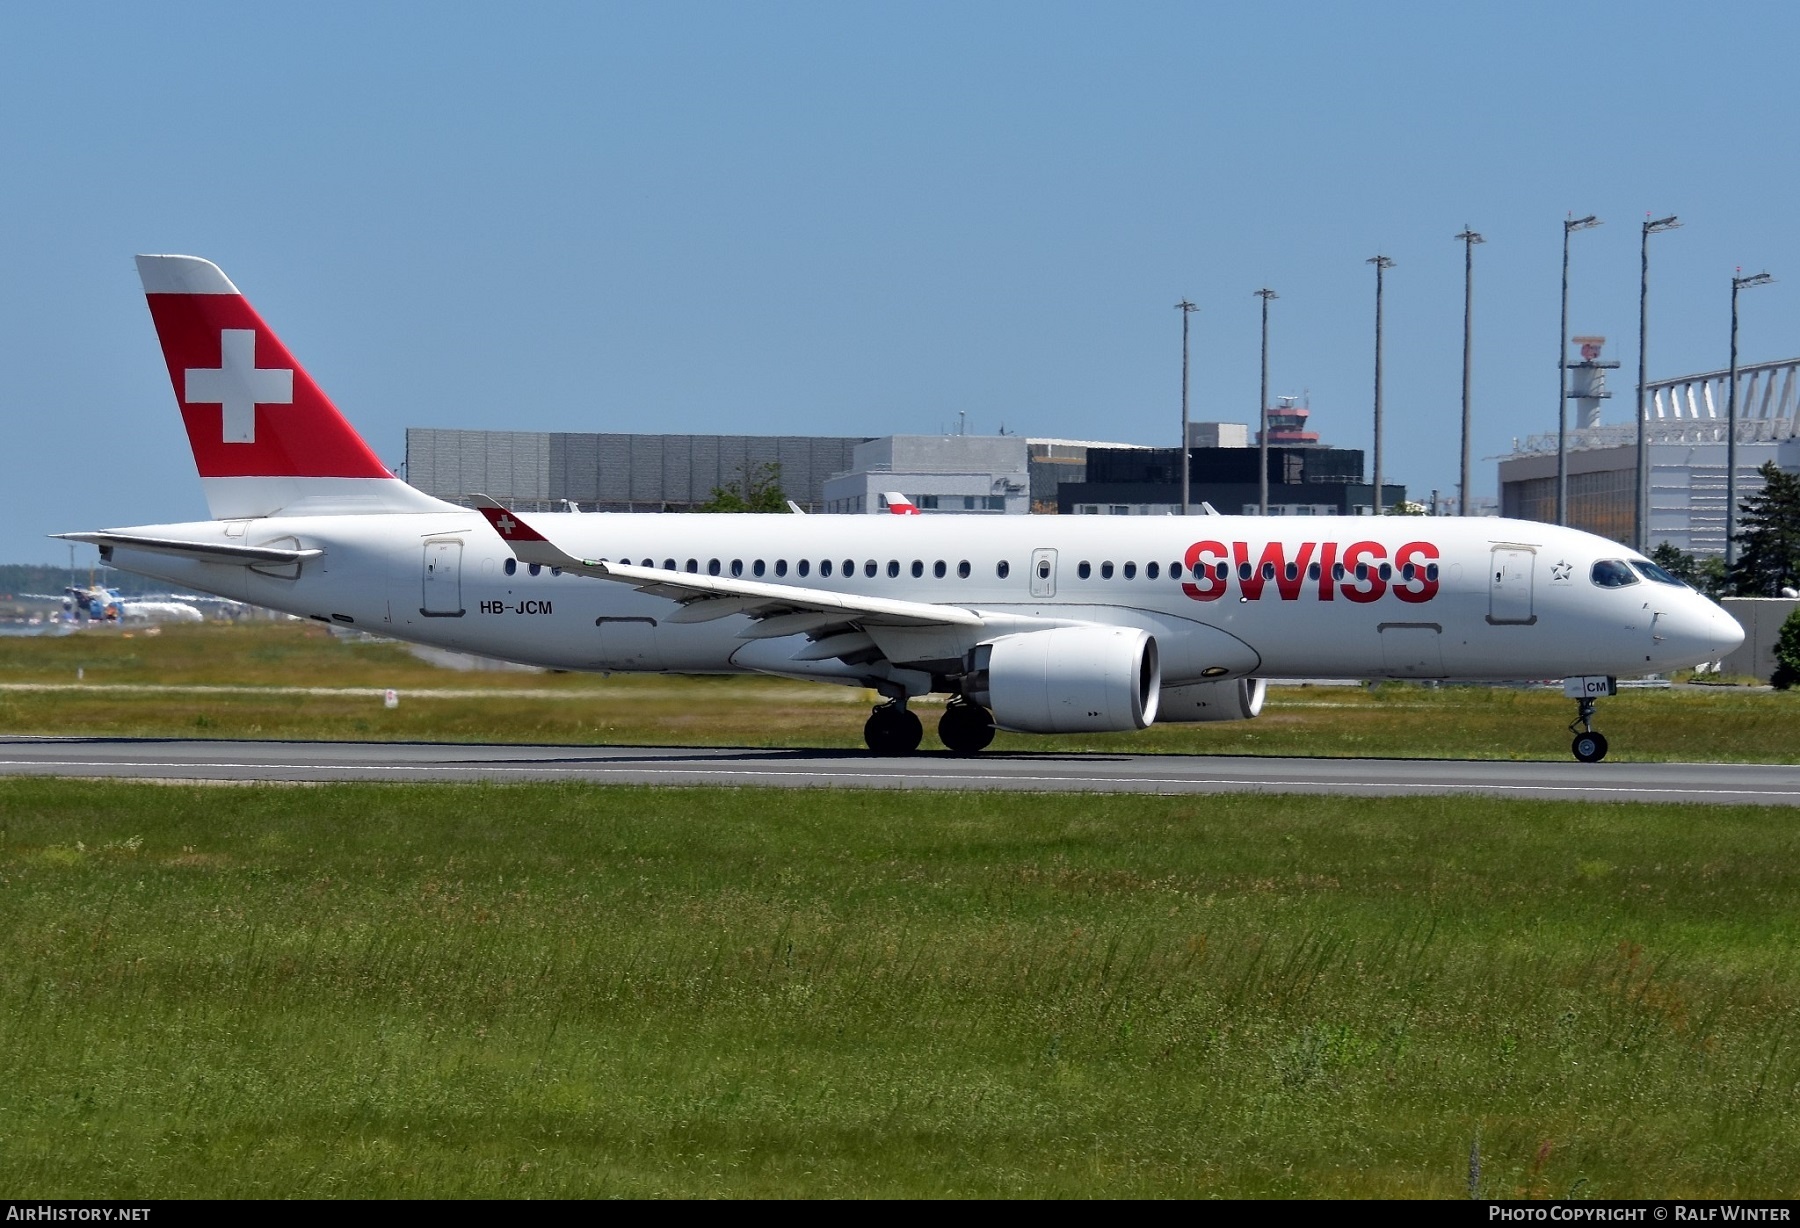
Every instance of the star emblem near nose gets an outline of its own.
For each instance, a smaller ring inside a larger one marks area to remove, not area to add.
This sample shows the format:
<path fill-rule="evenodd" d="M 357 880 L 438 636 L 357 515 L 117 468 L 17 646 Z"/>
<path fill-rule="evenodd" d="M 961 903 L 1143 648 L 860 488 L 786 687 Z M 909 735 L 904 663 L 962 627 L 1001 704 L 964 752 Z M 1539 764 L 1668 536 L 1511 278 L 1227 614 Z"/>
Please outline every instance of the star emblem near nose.
<path fill-rule="evenodd" d="M 1552 577 L 1554 581 L 1568 581 L 1572 575 L 1572 565 L 1565 561 L 1559 561 L 1552 565 Z"/>

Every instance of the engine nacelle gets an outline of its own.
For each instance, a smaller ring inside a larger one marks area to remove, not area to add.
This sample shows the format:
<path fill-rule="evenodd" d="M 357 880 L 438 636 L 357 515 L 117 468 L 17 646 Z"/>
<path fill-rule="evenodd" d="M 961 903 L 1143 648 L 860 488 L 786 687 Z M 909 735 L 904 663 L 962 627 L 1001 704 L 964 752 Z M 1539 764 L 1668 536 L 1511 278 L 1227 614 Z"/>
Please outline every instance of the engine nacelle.
<path fill-rule="evenodd" d="M 1159 722 L 1185 723 L 1245 720 L 1259 716 L 1266 694 L 1266 683 L 1261 679 L 1244 677 L 1163 688 L 1157 718 Z"/>
<path fill-rule="evenodd" d="M 964 693 L 991 710 L 999 727 L 1024 732 L 1047 733 L 1132 730 L 1145 728 L 1156 719 L 1161 685 L 1159 652 L 1154 637 L 1141 629 L 1116 627 L 1064 627 L 1006 635 L 978 646 L 971 652 Z"/>

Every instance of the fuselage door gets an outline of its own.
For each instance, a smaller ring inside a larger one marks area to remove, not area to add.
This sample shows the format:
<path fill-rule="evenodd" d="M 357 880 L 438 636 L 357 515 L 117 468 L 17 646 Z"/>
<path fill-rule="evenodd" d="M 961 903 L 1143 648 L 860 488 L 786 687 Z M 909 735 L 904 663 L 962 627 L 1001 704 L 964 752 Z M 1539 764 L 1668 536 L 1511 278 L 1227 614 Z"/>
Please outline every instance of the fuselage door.
<path fill-rule="evenodd" d="M 1535 550 L 1518 547 L 1498 546 L 1492 549 L 1490 571 L 1490 608 L 1488 623 L 1498 625 L 1530 625 L 1536 622 L 1533 593 Z"/>
<path fill-rule="evenodd" d="M 1034 550 L 1031 557 L 1030 593 L 1033 598 L 1051 598 L 1055 596 L 1057 550 L 1046 548 Z"/>
<path fill-rule="evenodd" d="M 463 614 L 460 586 L 461 540 L 429 541 L 424 544 L 421 613 L 429 617 L 455 617 Z"/>

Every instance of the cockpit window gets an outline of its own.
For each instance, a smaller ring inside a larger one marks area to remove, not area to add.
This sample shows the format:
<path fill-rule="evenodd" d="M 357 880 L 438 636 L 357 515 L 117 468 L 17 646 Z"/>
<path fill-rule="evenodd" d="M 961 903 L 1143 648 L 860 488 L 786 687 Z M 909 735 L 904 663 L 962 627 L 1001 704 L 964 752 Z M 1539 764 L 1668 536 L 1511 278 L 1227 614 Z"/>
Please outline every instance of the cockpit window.
<path fill-rule="evenodd" d="M 1638 583 L 1638 577 L 1625 562 L 1618 560 L 1601 560 L 1594 564 L 1591 571 L 1591 580 L 1597 586 L 1605 588 L 1619 588 Z"/>
<path fill-rule="evenodd" d="M 1653 562 L 1641 560 L 1632 560 L 1631 565 L 1636 571 L 1647 579 L 1658 583 L 1681 587 L 1687 587 L 1684 581 L 1673 575 Z"/>

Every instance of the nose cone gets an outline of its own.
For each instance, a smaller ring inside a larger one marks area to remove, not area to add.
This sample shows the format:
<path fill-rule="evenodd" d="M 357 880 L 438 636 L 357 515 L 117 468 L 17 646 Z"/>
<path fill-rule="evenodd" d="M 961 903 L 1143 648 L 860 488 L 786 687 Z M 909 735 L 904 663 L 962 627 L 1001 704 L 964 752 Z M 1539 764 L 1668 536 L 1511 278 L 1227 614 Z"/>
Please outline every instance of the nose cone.
<path fill-rule="evenodd" d="M 1713 643 L 1711 659 L 1719 659 L 1736 650 L 1745 640 L 1745 630 L 1731 615 L 1715 604 L 1708 602 L 1711 609 L 1709 628 Z"/>
<path fill-rule="evenodd" d="M 1685 667 L 1704 662 L 1720 660 L 1738 647 L 1745 638 L 1744 630 L 1738 622 L 1715 603 L 1696 594 L 1677 609 L 1658 615 L 1654 624 L 1657 640 L 1656 658 L 1664 666 Z"/>

